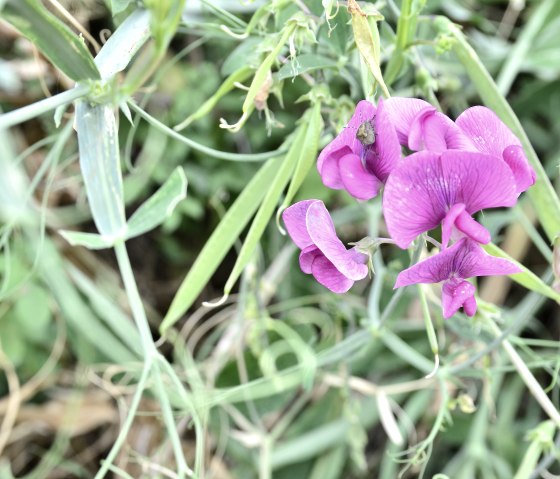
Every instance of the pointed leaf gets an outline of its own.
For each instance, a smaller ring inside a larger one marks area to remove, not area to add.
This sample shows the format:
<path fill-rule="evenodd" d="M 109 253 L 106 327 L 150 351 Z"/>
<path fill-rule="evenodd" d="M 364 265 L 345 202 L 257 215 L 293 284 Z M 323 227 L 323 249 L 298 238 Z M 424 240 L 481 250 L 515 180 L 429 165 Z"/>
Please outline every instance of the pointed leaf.
<path fill-rule="evenodd" d="M 504 251 L 493 243 L 481 246 L 490 254 L 507 259 L 523 270 L 521 273 L 513 274 L 508 277 L 528 289 L 534 291 L 555 301 L 560 304 L 560 294 L 544 282 L 535 274 L 520 263 L 511 257 Z"/>
<path fill-rule="evenodd" d="M 187 191 L 187 180 L 183 169 L 178 167 L 164 184 L 145 202 L 136 211 L 128 221 L 126 238 L 129 239 L 138 236 L 159 226 L 166 218 L 170 216 L 177 204 L 186 197 Z"/>
<path fill-rule="evenodd" d="M 224 294 L 228 296 L 234 285 L 251 258 L 277 205 L 279 198 L 292 175 L 300 153 L 304 145 L 306 127 L 301 125 L 296 133 L 296 137 L 274 178 L 267 188 L 267 193 L 252 223 L 235 264 L 224 288 Z"/>
<path fill-rule="evenodd" d="M 176 322 L 194 302 L 225 256 L 239 236 L 259 206 L 270 184 L 278 171 L 282 158 L 276 158 L 265 163 L 244 189 L 229 209 L 206 243 L 181 285 L 173 300 L 169 309 L 160 327 L 162 333 Z"/>
<path fill-rule="evenodd" d="M 320 69 L 331 68 L 337 68 L 337 62 L 325 56 L 313 54 L 303 54 L 288 62 L 281 67 L 278 72 L 278 79 L 283 80 L 289 78 L 293 78 L 304 73 Z"/>
<path fill-rule="evenodd" d="M 91 250 L 98 250 L 112 247 L 115 242 L 115 238 L 110 238 L 102 236 L 98 234 L 63 230 L 58 231 L 64 239 L 72 246 L 82 246 Z"/>
<path fill-rule="evenodd" d="M 8 0 L 0 12 L 0 16 L 6 20 L 37 46 L 42 53 L 58 68 L 69 77 L 76 81 L 87 79 L 100 79 L 100 74 L 89 51 L 82 40 L 69 28 L 51 13 L 37 0 Z"/>

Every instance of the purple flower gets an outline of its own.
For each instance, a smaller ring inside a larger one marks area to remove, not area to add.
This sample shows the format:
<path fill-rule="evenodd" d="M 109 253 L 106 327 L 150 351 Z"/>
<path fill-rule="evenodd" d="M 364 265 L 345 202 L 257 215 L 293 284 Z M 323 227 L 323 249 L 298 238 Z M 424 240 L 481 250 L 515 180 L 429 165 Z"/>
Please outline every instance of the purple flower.
<path fill-rule="evenodd" d="M 392 172 L 386 184 L 383 201 L 384 215 L 389 233 L 398 246 L 404 249 L 419 235 L 436 227 L 442 222 L 442 244 L 445 249 L 450 239 L 465 235 L 480 243 L 489 243 L 490 233 L 470 216 L 478 211 L 487 208 L 515 205 L 517 199 L 516 184 L 511 171 L 503 161 L 496 157 L 481 153 L 451 150 L 438 154 L 426 151 L 413 154 L 399 164 Z"/>
<path fill-rule="evenodd" d="M 344 189 L 354 197 L 360 200 L 366 200 L 375 197 L 391 171 L 400 158 L 401 150 L 396 133 L 385 111 L 384 102 L 380 99 L 377 108 L 367 101 L 360 101 L 351 119 L 346 127 L 330 144 L 325 147 L 319 156 L 317 166 L 323 182 L 327 186 L 334 189 Z"/>
<path fill-rule="evenodd" d="M 476 313 L 477 305 L 474 297 L 475 287 L 465 279 L 478 276 L 501 275 L 512 274 L 521 272 L 520 268 L 505 259 L 491 256 L 485 253 L 477 243 L 467 238 L 463 238 L 447 249 L 425 260 L 420 262 L 401 272 L 398 276 L 395 284 L 395 288 L 421 283 L 438 283 L 443 281 L 442 294 L 442 301 L 443 315 L 445 319 L 449 318 L 462 307 L 467 316 L 472 316 Z"/>
<path fill-rule="evenodd" d="M 449 118 L 424 100 L 413 98 L 393 97 L 385 101 L 385 107 L 391 122 L 395 127 L 400 143 L 413 151 L 419 151 L 426 150 L 438 153 L 450 149 L 455 149 L 469 151 L 477 151 L 476 147 L 464 132 Z"/>
<path fill-rule="evenodd" d="M 305 200 L 292 205 L 283 212 L 283 219 L 289 234 L 296 245 L 302 250 L 299 257 L 300 267 L 304 273 L 313 275 L 318 282 L 335 293 L 343 293 L 349 290 L 355 281 L 363 279 L 368 275 L 367 256 L 353 248 L 348 250 L 338 238 L 330 215 L 322 201 L 318 200 Z"/>
<path fill-rule="evenodd" d="M 464 111 L 456 120 L 456 124 L 472 141 L 478 151 L 499 157 L 510 167 L 516 182 L 516 190 L 519 195 L 536 182 L 536 174 L 527 159 L 519 140 L 491 109 L 481 106 L 475 106 Z"/>

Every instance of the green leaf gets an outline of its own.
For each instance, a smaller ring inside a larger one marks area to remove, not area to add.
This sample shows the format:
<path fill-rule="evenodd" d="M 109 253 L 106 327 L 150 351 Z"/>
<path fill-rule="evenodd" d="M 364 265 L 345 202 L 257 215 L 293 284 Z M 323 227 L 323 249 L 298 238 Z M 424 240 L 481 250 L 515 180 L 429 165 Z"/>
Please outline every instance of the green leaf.
<path fill-rule="evenodd" d="M 305 179 L 310 169 L 315 162 L 319 146 L 320 137 L 323 126 L 323 122 L 321 114 L 321 102 L 317 101 L 310 112 L 308 122 L 305 130 L 305 136 L 294 173 L 289 187 L 281 207 L 278 211 L 278 215 L 289 205 Z"/>
<path fill-rule="evenodd" d="M 64 230 L 60 230 L 59 233 L 71 246 L 82 246 L 91 250 L 98 250 L 113 247 L 116 238 L 105 237 L 101 235 L 93 233 L 88 233 Z"/>
<path fill-rule="evenodd" d="M 296 137 L 289 150 L 285 158 L 272 181 L 267 187 L 267 192 L 251 226 L 232 271 L 228 279 L 224 288 L 224 294 L 228 296 L 234 285 L 251 258 L 273 213 L 282 192 L 286 186 L 293 172 L 301 151 L 304 147 L 305 135 L 306 130 L 305 126 L 300 126 L 296 133 Z"/>
<path fill-rule="evenodd" d="M 46 338 L 47 330 L 51 319 L 50 304 L 50 295 L 41 287 L 35 284 L 31 283 L 23 287 L 23 295 L 14 305 L 14 312 L 21 330 L 25 337 L 34 342 L 39 343 Z"/>
<path fill-rule="evenodd" d="M 89 51 L 82 40 L 52 14 L 37 0 L 8 0 L 0 14 L 0 16 L 10 23 L 39 48 L 42 53 L 58 68 L 69 77 L 76 81 L 88 79 L 100 79 L 100 74 Z"/>
<path fill-rule="evenodd" d="M 388 90 L 383 78 L 380 67 L 379 38 L 375 21 L 371 26 L 367 19 L 368 14 L 363 12 L 355 0 L 348 0 L 348 11 L 351 15 L 352 27 L 356 44 L 363 60 L 365 62 L 374 78 L 381 88 L 385 96 L 390 97 Z"/>
<path fill-rule="evenodd" d="M 283 80 L 289 78 L 293 78 L 304 73 L 320 69 L 329 68 L 337 68 L 337 62 L 325 56 L 313 54 L 303 54 L 283 65 L 278 72 L 278 79 Z"/>
<path fill-rule="evenodd" d="M 491 243 L 483 246 L 484 250 L 492 255 L 507 259 L 519 267 L 523 272 L 508 276 L 513 280 L 528 289 L 534 291 L 555 301 L 560 304 L 560 294 L 551 287 L 542 281 L 539 277 L 513 258 L 495 244 Z"/>
<path fill-rule="evenodd" d="M 76 108 L 76 120 L 80 157 L 80 166 L 93 219 L 100 234 L 107 237 L 114 238 L 122 237 L 126 226 L 121 172 L 120 167 L 118 135 L 112 105 L 91 105 L 86 101 L 78 101 Z"/>
<path fill-rule="evenodd" d="M 138 236 L 157 227 L 171 214 L 178 203 L 186 197 L 187 191 L 187 181 L 184 171 L 181 167 L 177 167 L 166 182 L 145 202 L 139 207 L 128 221 L 126 237 L 128 239 Z"/>
<path fill-rule="evenodd" d="M 276 158 L 265 163 L 245 188 L 229 209 L 206 243 L 181 285 L 160 327 L 162 333 L 174 324 L 187 310 L 194 302 L 225 256 L 239 236 L 259 206 L 270 184 L 278 171 L 282 158 Z"/>
<path fill-rule="evenodd" d="M 110 5 L 113 16 L 124 11 L 133 1 L 134 0 L 111 0 Z"/>

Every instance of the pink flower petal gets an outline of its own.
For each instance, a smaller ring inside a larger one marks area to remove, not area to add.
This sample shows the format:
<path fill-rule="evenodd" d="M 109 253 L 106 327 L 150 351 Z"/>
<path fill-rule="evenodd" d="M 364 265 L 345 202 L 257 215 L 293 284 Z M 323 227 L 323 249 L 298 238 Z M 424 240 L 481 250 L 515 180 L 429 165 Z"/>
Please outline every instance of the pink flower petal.
<path fill-rule="evenodd" d="M 425 151 L 411 155 L 393 170 L 386 184 L 383 202 L 384 214 L 389 233 L 399 247 L 407 248 L 418 235 L 434 228 L 444 219 L 453 205 L 463 202 L 468 215 L 485 208 L 515 205 L 517 197 L 513 176 L 506 164 L 498 158 L 475 152 L 464 152 L 456 150 L 447 150 L 440 155 Z"/>
<path fill-rule="evenodd" d="M 354 197 L 360 200 L 366 200 L 374 198 L 378 193 L 382 184 L 376 176 L 366 171 L 359 157 L 353 154 L 348 154 L 341 158 L 339 165 L 341 178 L 345 189 Z"/>
<path fill-rule="evenodd" d="M 344 276 L 325 256 L 321 255 L 316 257 L 311 266 L 311 271 L 316 280 L 322 285 L 334 292 L 339 294 L 347 292 L 351 288 L 354 283 L 354 281 Z"/>
<path fill-rule="evenodd" d="M 512 145 L 505 148 L 503 152 L 503 158 L 510 168 L 514 176 L 517 187 L 517 191 L 519 194 L 525 191 L 536 182 L 536 174 L 527 159 L 522 147 L 518 145 Z"/>
<path fill-rule="evenodd" d="M 470 138 L 480 152 L 487 153 L 501 158 L 503 150 L 508 146 L 513 145 L 521 145 L 520 141 L 491 109 L 481 106 L 475 106 L 466 110 L 457 118 L 456 123 Z"/>
<path fill-rule="evenodd" d="M 450 149 L 456 149 L 470 151 L 477 151 L 474 145 L 470 140 L 457 126 L 454 122 L 445 115 L 434 108 L 425 108 L 418 113 L 412 123 L 408 140 L 408 147 L 415 151 L 428 150 L 438 153 Z"/>
<path fill-rule="evenodd" d="M 306 218 L 307 230 L 314 244 L 318 247 L 328 260 L 333 263 L 337 270 L 341 272 L 344 276 L 353 280 L 359 280 L 365 278 L 368 273 L 368 266 L 364 264 L 367 260 L 367 255 L 362 255 L 364 263 L 359 263 L 355 261 L 355 255 L 349 252 L 337 236 L 331 217 L 322 202 L 318 201 L 310 205 Z"/>
<path fill-rule="evenodd" d="M 299 261 L 300 267 L 303 272 L 307 274 L 312 274 L 312 263 L 318 256 L 322 256 L 321 252 L 315 245 L 311 245 L 302 250 L 299 256 Z"/>
<path fill-rule="evenodd" d="M 468 237 L 477 242 L 481 244 L 486 244 L 491 241 L 491 237 L 490 232 L 479 223 L 472 218 L 466 211 L 463 211 L 457 218 L 454 225 L 456 228 L 458 230 Z"/>
<path fill-rule="evenodd" d="M 473 316 L 476 311 L 476 300 L 474 299 L 475 287 L 467 281 L 458 279 L 455 279 L 445 282 L 442 288 L 442 303 L 443 315 L 445 319 L 448 319 L 456 313 L 461 307 L 465 306 L 465 313 L 470 316 Z"/>
<path fill-rule="evenodd" d="M 505 259 L 488 255 L 477 243 L 467 238 L 463 238 L 447 249 L 416 264 L 401 272 L 398 276 L 395 284 L 395 288 L 421 283 L 436 283 L 454 278 L 464 279 L 477 276 L 484 276 L 514 274 L 521 271 L 516 265 Z"/>
<path fill-rule="evenodd" d="M 288 233 L 296 245 L 302 250 L 303 250 L 310 246 L 314 246 L 307 230 L 306 221 L 307 212 L 310 205 L 320 200 L 311 199 L 298 202 L 283 211 L 282 216 L 284 222 Z"/>
<path fill-rule="evenodd" d="M 424 109 L 428 109 L 433 110 L 433 107 L 426 101 L 414 98 L 391 97 L 384 102 L 390 121 L 394 126 L 400 143 L 402 145 L 408 145 L 408 138 L 411 126 L 418 113 Z"/>
<path fill-rule="evenodd" d="M 336 150 L 327 151 L 328 145 L 320 154 L 317 165 L 323 184 L 328 187 L 334 189 L 343 189 L 344 187 L 339 170 L 339 159 L 348 154 L 352 154 L 352 151 L 349 146 L 344 145 Z"/>

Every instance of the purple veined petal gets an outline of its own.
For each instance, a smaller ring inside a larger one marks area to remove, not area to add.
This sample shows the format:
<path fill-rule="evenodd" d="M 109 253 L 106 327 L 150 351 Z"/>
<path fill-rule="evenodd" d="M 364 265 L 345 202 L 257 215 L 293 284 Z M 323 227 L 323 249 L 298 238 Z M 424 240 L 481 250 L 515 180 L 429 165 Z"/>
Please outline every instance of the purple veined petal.
<path fill-rule="evenodd" d="M 520 141 L 491 109 L 481 106 L 474 106 L 466 110 L 457 118 L 456 123 L 470 138 L 480 152 L 487 153 L 501 158 L 503 150 L 507 147 L 513 145 L 521 145 Z"/>
<path fill-rule="evenodd" d="M 518 145 L 512 145 L 505 148 L 502 155 L 504 160 L 510 168 L 516 181 L 517 190 L 518 194 L 522 193 L 535 183 L 536 179 L 536 173 L 529 163 L 524 152 L 522 147 Z"/>
<path fill-rule="evenodd" d="M 330 144 L 320 153 L 317 165 L 318 170 L 324 185 L 332 189 L 343 189 L 344 187 L 339 170 L 339 160 L 344 156 L 352 153 L 351 147 L 344 145 L 335 150 L 329 148 Z"/>
<path fill-rule="evenodd" d="M 467 278 L 481 276 L 490 276 L 516 274 L 522 271 L 517 265 L 504 258 L 500 258 L 487 254 L 478 243 L 466 238 L 455 244 L 462 243 L 455 260 L 454 271 L 458 277 Z"/>
<path fill-rule="evenodd" d="M 310 205 L 307 211 L 306 220 L 307 230 L 312 241 L 335 267 L 339 271 L 348 278 L 354 280 L 359 280 L 365 278 L 368 273 L 368 269 L 367 265 L 356 262 L 354 253 L 349 252 L 337 236 L 332 220 L 326 208 L 322 202 L 316 201 Z"/>
<path fill-rule="evenodd" d="M 308 209 L 314 202 L 320 202 L 320 200 L 311 199 L 298 202 L 289 207 L 282 212 L 282 217 L 289 235 L 301 251 L 313 245 L 313 242 L 307 230 L 306 221 L 306 217 Z"/>
<path fill-rule="evenodd" d="M 386 110 L 385 102 L 380 97 L 377 109 L 377 114 L 375 120 L 376 141 L 373 147 L 373 155 L 366 155 L 366 168 L 374 174 L 383 184 L 387 179 L 389 175 L 401 158 L 401 148 L 396 131 Z"/>
<path fill-rule="evenodd" d="M 314 260 L 311 266 L 311 271 L 316 280 L 322 285 L 334 292 L 339 294 L 347 292 L 351 288 L 354 283 L 354 281 L 344 276 L 324 255 L 318 255 Z"/>
<path fill-rule="evenodd" d="M 408 145 L 408 139 L 410 128 L 416 115 L 423 109 L 433 109 L 433 107 L 426 101 L 414 98 L 395 97 L 391 97 L 384 102 L 385 107 L 391 123 L 393 124 L 397 134 L 400 145 Z"/>
<path fill-rule="evenodd" d="M 455 260 L 462 247 L 465 240 L 463 239 L 444 250 L 424 260 L 417 263 L 402 271 L 397 277 L 394 288 L 397 288 L 420 283 L 424 284 L 437 283 L 447 280 L 454 274 L 456 267 Z"/>
<path fill-rule="evenodd" d="M 516 184 L 510 169 L 500 158 L 476 152 L 449 150 L 441 153 L 441 160 L 443 167 L 442 185 L 449 193 L 450 200 L 454 197 L 450 204 L 465 203 L 467 213 L 471 214 L 486 208 L 513 206 L 517 202 Z"/>
<path fill-rule="evenodd" d="M 359 157 L 353 154 L 348 154 L 341 158 L 339 164 L 340 174 L 344 187 L 350 195 L 359 200 L 366 200 L 374 198 L 378 193 L 382 185 L 379 179 L 374 175 L 366 171 Z"/>
<path fill-rule="evenodd" d="M 311 266 L 316 257 L 322 255 L 321 251 L 314 245 L 312 245 L 307 247 L 301 251 L 299 257 L 299 261 L 300 267 L 303 272 L 307 274 L 311 274 L 312 270 Z"/>
<path fill-rule="evenodd" d="M 360 156 L 363 146 L 359 139 L 357 137 L 357 133 L 360 125 L 366 121 L 370 121 L 375 118 L 377 111 L 376 107 L 373 104 L 366 100 L 361 100 L 356 106 L 356 108 L 350 120 L 339 136 L 343 142 L 351 147 L 352 151 Z"/>
<path fill-rule="evenodd" d="M 465 313 L 471 317 L 476 311 L 476 300 L 474 299 L 475 287 L 467 281 L 457 278 L 444 282 L 442 289 L 442 300 L 443 318 L 448 319 L 454 315 L 461 307 L 465 307 Z M 474 312 L 473 309 L 473 300 L 474 302 Z"/>

